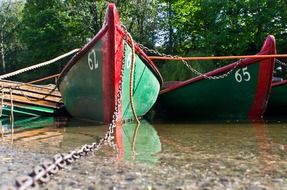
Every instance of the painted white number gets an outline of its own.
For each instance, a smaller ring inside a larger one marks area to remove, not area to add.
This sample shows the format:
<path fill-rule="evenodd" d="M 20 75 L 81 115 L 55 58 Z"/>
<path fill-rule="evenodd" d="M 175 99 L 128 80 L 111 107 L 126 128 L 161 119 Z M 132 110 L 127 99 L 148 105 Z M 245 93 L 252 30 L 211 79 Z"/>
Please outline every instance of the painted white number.
<path fill-rule="evenodd" d="M 98 62 L 95 49 L 91 49 L 93 50 L 89 52 L 88 57 L 88 63 L 90 70 L 92 70 L 97 69 L 99 65 Z"/>
<path fill-rule="evenodd" d="M 243 67 L 245 68 L 239 69 L 235 72 L 235 78 L 238 83 L 241 83 L 243 79 L 245 81 L 250 81 L 251 77 L 250 73 L 247 71 L 247 67 Z"/>
<path fill-rule="evenodd" d="M 250 74 L 247 70 L 247 67 L 246 67 L 242 69 L 244 78 L 245 81 L 249 81 L 251 78 Z"/>
<path fill-rule="evenodd" d="M 238 69 L 235 73 L 235 77 L 236 81 L 240 83 L 242 81 L 242 77 L 240 73 L 238 73 L 242 70 L 240 69 Z"/>
<path fill-rule="evenodd" d="M 131 53 L 132 55 L 131 51 L 128 55 L 127 60 L 127 69 L 129 69 L 131 65 Z"/>

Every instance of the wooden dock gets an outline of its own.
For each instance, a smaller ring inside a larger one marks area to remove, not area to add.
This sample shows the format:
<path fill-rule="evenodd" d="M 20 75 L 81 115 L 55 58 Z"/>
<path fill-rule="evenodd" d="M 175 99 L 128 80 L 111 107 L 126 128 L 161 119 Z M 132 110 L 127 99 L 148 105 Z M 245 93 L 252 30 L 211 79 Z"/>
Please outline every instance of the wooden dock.
<path fill-rule="evenodd" d="M 4 80 L 0 80 L 0 89 L 1 89 L 0 93 L 2 108 L 2 116 L 7 116 L 11 114 L 12 109 L 15 115 L 20 116 L 32 116 L 51 115 L 56 113 L 63 109 L 63 104 L 62 100 L 61 95 L 55 85 L 36 85 L 27 83 L 23 83 L 12 81 Z"/>

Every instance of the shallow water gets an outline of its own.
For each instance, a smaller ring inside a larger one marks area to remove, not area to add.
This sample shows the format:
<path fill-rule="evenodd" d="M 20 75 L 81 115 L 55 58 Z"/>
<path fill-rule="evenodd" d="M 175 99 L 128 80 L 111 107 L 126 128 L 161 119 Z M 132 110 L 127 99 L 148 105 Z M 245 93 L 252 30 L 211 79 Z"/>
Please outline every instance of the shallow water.
<path fill-rule="evenodd" d="M 58 173 L 47 185 L 42 186 L 51 189 L 179 189 L 287 189 L 287 122 L 273 122 L 241 123 L 237 122 L 203 123 L 156 123 L 152 124 L 143 120 L 137 131 L 134 123 L 125 124 L 115 132 L 117 145 L 119 148 L 118 152 L 106 146 L 85 158 L 79 160 Z M 92 143 L 105 135 L 109 126 L 62 118 L 32 118 L 24 120 L 18 120 L 14 122 L 14 133 L 11 129 L 11 123 L 2 119 L 0 143 L 0 186 L 4 184 L 13 184 L 16 176 L 30 173 L 35 165 L 39 164 L 46 159 L 51 159 L 57 153 L 65 153 L 86 143 Z"/>

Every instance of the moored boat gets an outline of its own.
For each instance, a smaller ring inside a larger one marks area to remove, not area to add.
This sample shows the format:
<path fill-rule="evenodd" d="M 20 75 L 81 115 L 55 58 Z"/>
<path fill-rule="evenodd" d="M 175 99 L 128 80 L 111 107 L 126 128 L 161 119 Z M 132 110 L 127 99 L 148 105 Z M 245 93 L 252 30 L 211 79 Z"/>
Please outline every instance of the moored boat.
<path fill-rule="evenodd" d="M 209 119 L 213 118 L 220 119 L 260 119 L 265 110 L 271 87 L 272 77 L 274 66 L 274 58 L 246 58 L 227 65 L 196 77 L 185 81 L 169 82 L 165 83 L 164 88 L 160 91 L 159 102 L 169 116 L 174 116 L 178 117 L 183 116 L 195 119 L 200 118 Z M 257 55 L 276 54 L 275 38 L 271 35 L 267 37 L 261 50 Z"/>
<path fill-rule="evenodd" d="M 68 63 L 62 71 L 58 80 L 59 89 L 62 95 L 65 107 L 70 114 L 75 117 L 85 119 L 108 123 L 112 121 L 116 109 L 117 113 L 117 120 L 128 120 L 133 118 L 133 107 L 137 116 L 143 116 L 152 107 L 156 100 L 159 92 L 162 81 L 161 75 L 151 61 L 137 45 L 133 45 L 133 41 L 129 36 L 127 32 L 121 25 L 118 13 L 114 4 L 109 4 L 106 14 L 104 23 L 102 28 L 93 39 L 80 50 Z M 134 104 L 131 104 L 133 100 Z"/>

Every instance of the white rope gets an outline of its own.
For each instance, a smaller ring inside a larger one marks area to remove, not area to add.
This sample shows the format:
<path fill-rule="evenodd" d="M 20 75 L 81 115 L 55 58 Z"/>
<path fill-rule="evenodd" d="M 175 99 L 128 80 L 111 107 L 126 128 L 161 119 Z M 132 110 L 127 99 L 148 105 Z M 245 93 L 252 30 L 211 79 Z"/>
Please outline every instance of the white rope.
<path fill-rule="evenodd" d="M 5 74 L 0 76 L 0 80 L 3 79 L 11 77 L 22 73 L 27 71 L 42 67 L 50 64 L 55 62 L 68 56 L 74 53 L 79 51 L 79 49 L 75 49 L 67 53 L 57 57 L 51 60 L 44 62 L 28 67 L 22 69 L 9 73 Z"/>

